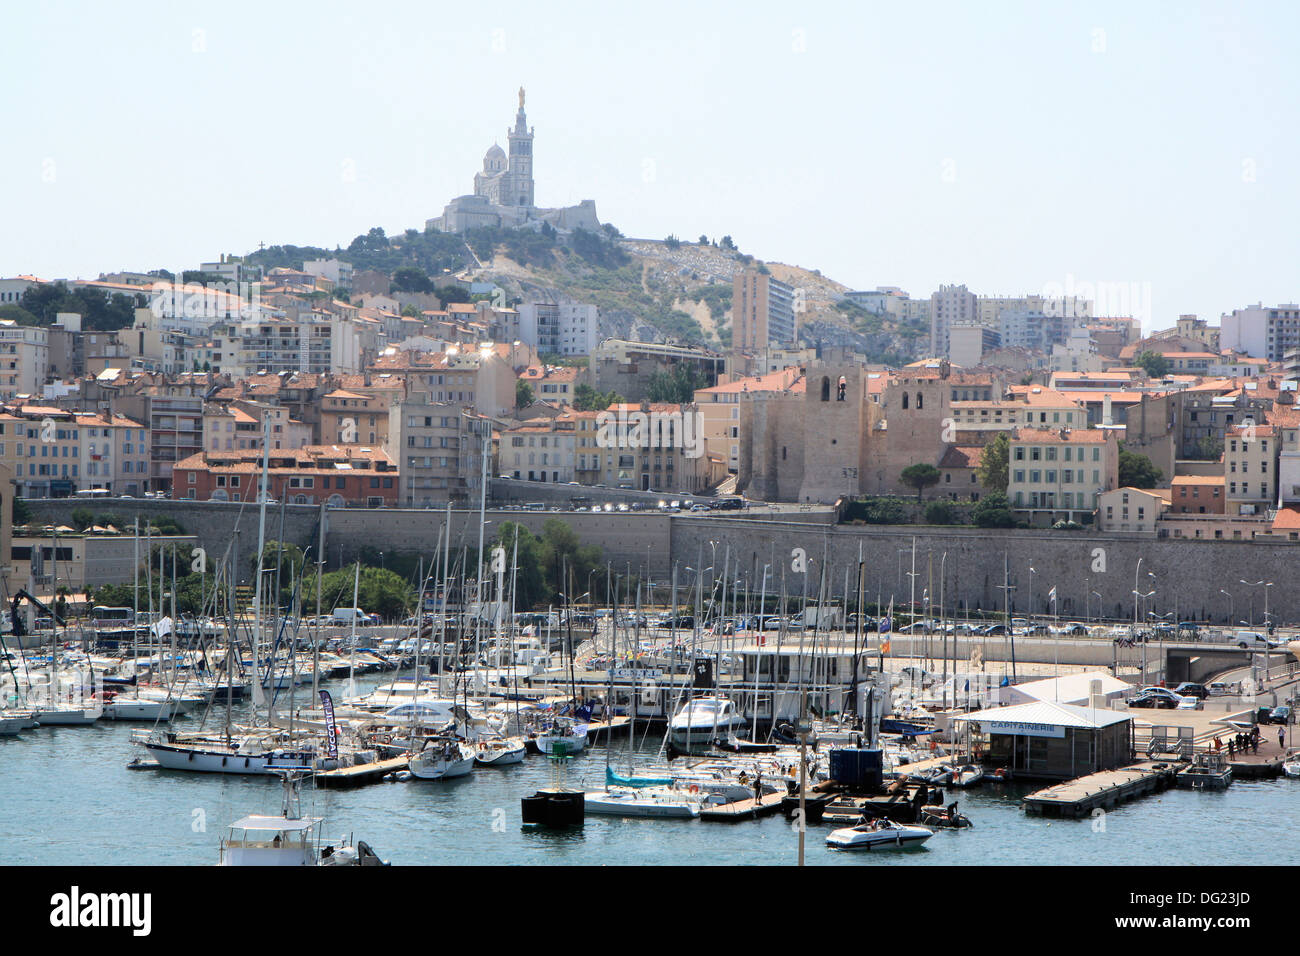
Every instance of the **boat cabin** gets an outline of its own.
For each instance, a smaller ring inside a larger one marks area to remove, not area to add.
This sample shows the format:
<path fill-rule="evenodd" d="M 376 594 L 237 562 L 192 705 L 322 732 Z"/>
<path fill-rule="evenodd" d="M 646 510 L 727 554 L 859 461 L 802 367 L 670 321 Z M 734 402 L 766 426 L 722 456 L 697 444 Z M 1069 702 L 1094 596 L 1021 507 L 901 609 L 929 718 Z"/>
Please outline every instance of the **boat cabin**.
<path fill-rule="evenodd" d="M 229 835 L 221 844 L 220 865 L 241 866 L 314 866 L 316 862 L 319 818 L 290 819 L 282 816 L 251 815 L 234 822 L 230 827 Z"/>

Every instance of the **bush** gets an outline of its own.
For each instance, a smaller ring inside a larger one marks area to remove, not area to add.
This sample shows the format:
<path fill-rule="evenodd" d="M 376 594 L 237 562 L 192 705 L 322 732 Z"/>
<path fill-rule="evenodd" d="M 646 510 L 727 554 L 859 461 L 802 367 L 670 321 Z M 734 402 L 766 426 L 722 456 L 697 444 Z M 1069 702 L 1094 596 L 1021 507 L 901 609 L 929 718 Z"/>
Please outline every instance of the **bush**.
<path fill-rule="evenodd" d="M 955 511 L 948 502 L 940 501 L 935 501 L 926 506 L 925 513 L 926 524 L 943 525 L 953 524 L 956 519 Z"/>
<path fill-rule="evenodd" d="M 996 493 L 990 493 L 982 498 L 972 510 L 971 515 L 974 522 L 977 526 L 985 528 L 1007 528 L 1016 526 L 1016 521 L 1010 509 L 1008 499 L 1004 494 Z"/>

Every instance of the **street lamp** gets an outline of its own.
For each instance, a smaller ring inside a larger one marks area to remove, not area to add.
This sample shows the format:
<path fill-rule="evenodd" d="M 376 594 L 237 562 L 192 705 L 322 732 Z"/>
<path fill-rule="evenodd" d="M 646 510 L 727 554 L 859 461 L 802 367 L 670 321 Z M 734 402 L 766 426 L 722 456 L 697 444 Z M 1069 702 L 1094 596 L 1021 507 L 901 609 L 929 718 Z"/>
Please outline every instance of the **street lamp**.
<path fill-rule="evenodd" d="M 1251 588 L 1251 603 L 1250 622 L 1249 626 L 1253 628 L 1253 617 L 1255 593 L 1254 589 L 1266 583 L 1262 580 L 1255 582 L 1248 582 L 1241 578 L 1240 583 Z"/>
<path fill-rule="evenodd" d="M 1034 590 L 1034 584 L 1036 573 L 1036 569 L 1030 565 L 1029 570 L 1031 573 L 1031 583 L 1029 588 L 1028 601 L 1028 613 L 1031 623 L 1034 616 L 1034 606 L 1033 602 Z"/>
<path fill-rule="evenodd" d="M 1102 601 L 1102 596 L 1100 592 L 1094 590 L 1090 592 L 1090 596 L 1093 595 L 1097 596 L 1099 600 L 1098 603 L 1098 608 L 1097 619 L 1100 620 L 1100 613 L 1102 609 L 1101 603 Z M 1090 624 L 1092 619 L 1090 617 Z"/>
<path fill-rule="evenodd" d="M 1224 589 L 1221 589 L 1219 593 L 1229 597 L 1230 603 L 1229 624 L 1235 619 L 1234 600 L 1232 595 Z"/>

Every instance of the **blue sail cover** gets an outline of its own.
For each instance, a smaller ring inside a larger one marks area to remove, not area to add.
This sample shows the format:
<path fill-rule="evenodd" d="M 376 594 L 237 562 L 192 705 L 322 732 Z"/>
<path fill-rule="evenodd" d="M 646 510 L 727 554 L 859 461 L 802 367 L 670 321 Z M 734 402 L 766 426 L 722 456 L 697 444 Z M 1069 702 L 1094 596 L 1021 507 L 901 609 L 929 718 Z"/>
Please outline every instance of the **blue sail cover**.
<path fill-rule="evenodd" d="M 617 773 L 611 768 L 606 768 L 606 786 L 626 786 L 635 788 L 670 785 L 674 782 L 671 777 L 666 778 L 656 777 L 642 777 L 636 776 L 626 777 Z"/>

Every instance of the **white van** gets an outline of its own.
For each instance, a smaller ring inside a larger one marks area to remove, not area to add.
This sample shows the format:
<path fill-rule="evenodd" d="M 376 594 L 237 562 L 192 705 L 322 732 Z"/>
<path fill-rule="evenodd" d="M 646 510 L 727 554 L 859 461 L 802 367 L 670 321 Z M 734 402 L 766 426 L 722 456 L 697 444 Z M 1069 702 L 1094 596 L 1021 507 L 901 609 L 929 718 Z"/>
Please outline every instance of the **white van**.
<path fill-rule="evenodd" d="M 356 608 L 335 608 L 332 613 L 331 620 L 336 625 L 351 625 L 354 621 L 358 625 L 364 625 L 368 623 L 368 616 L 362 609 Z"/>
<path fill-rule="evenodd" d="M 1275 646 L 1263 632 L 1247 630 L 1237 630 L 1230 641 L 1240 648 L 1266 650 Z"/>

